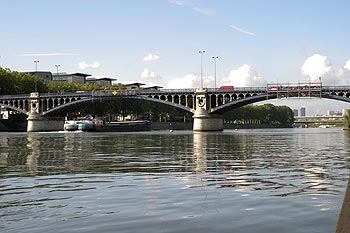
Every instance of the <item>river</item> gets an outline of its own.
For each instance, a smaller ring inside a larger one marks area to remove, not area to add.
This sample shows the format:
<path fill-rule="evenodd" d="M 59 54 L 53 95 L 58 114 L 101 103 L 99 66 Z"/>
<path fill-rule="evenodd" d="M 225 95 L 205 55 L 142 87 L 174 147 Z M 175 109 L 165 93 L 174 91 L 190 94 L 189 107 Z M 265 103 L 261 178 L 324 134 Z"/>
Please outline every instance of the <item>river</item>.
<path fill-rule="evenodd" d="M 334 231 L 349 176 L 349 167 L 350 137 L 342 129 L 280 129 L 226 130 L 222 132 L 197 133 L 190 131 L 155 131 L 139 133 L 87 133 L 83 132 L 19 133 L 0 133 L 0 232 L 5 233 L 29 232 L 38 233 L 53 232 L 57 233 L 70 232 L 84 233 L 107 232 L 129 233 L 211 232 L 268 233 L 272 232 L 305 233 L 328 233 Z"/>

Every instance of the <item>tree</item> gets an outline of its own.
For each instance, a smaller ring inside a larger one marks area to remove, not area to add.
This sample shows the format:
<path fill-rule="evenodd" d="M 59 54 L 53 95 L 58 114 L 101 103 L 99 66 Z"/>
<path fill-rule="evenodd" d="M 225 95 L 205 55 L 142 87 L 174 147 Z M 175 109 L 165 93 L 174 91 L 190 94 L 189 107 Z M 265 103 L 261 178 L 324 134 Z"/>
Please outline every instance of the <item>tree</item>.
<path fill-rule="evenodd" d="M 241 122 L 259 122 L 265 124 L 283 125 L 287 126 L 291 126 L 294 122 L 294 115 L 292 109 L 286 106 L 275 106 L 271 104 L 263 104 L 265 105 L 257 106 L 249 105 L 238 108 L 230 111 L 224 114 L 224 118 L 226 121 Z"/>

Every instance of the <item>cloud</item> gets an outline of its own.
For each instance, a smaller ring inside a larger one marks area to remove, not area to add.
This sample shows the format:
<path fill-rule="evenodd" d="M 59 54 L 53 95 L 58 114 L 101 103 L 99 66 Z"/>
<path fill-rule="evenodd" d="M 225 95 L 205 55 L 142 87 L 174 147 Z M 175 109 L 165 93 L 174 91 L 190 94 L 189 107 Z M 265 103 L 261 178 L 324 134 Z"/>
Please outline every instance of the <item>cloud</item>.
<path fill-rule="evenodd" d="M 194 0 L 169 0 L 168 2 L 175 5 L 183 6 L 190 5 L 194 5 Z"/>
<path fill-rule="evenodd" d="M 202 8 L 198 7 L 194 7 L 192 8 L 193 10 L 205 15 L 212 16 L 210 15 L 215 15 L 216 11 L 215 13 L 215 10 Z"/>
<path fill-rule="evenodd" d="M 148 70 L 150 69 L 145 68 L 141 74 L 141 76 L 140 74 L 141 79 L 162 79 L 162 77 L 156 72 Z"/>
<path fill-rule="evenodd" d="M 331 60 L 326 57 L 328 56 L 324 56 L 319 54 L 314 54 L 306 59 L 304 63 L 301 68 L 301 70 L 302 74 L 309 77 L 312 81 L 316 81 L 318 80 L 320 76 L 324 76 L 329 73 L 332 69 L 332 65 Z"/>
<path fill-rule="evenodd" d="M 333 68 L 331 59 L 326 56 L 317 53 L 307 58 L 304 63 L 301 67 L 301 73 L 312 81 L 318 81 L 321 76 L 323 85 L 338 85 L 336 84 L 345 85 L 343 84 L 350 85 L 350 58 L 346 61 L 344 66 L 337 70 Z"/>
<path fill-rule="evenodd" d="M 77 56 L 80 54 L 70 53 L 34 53 L 30 54 L 19 54 L 14 56 L 30 57 L 48 56 Z"/>
<path fill-rule="evenodd" d="M 228 77 L 224 78 L 222 81 L 222 85 L 231 85 L 237 87 L 245 87 L 262 86 L 266 86 L 266 81 L 263 77 L 259 76 L 257 72 L 253 68 L 246 64 L 243 65 L 235 70 L 231 70 Z"/>
<path fill-rule="evenodd" d="M 185 77 L 169 80 L 166 86 L 167 86 L 167 88 L 177 89 L 186 88 L 199 88 L 200 86 L 201 81 L 200 76 L 193 74 L 188 74 L 184 76 Z M 214 82 L 214 78 L 211 76 L 203 76 L 203 86 L 204 88 L 209 87 L 213 87 Z"/>
<path fill-rule="evenodd" d="M 175 5 L 182 6 L 192 7 L 192 10 L 208 16 L 211 16 L 216 14 L 216 11 L 212 9 L 204 8 L 200 7 L 196 2 L 198 1 L 194 0 L 168 0 L 168 2 Z"/>
<path fill-rule="evenodd" d="M 345 69 L 350 70 L 350 59 L 348 60 L 347 60 L 345 65 L 344 68 Z"/>
<path fill-rule="evenodd" d="M 257 36 L 255 33 L 248 31 L 239 27 L 234 25 L 230 25 L 230 27 L 239 32 L 247 35 L 253 36 Z"/>
<path fill-rule="evenodd" d="M 100 67 L 100 63 L 99 62 L 95 62 L 91 64 L 89 64 L 83 61 L 84 62 L 80 62 L 79 65 L 79 69 L 86 70 L 84 69 L 90 68 L 95 68 L 93 69 L 98 68 Z"/>
<path fill-rule="evenodd" d="M 149 62 L 150 61 L 156 61 L 160 59 L 160 56 L 155 54 L 149 54 L 145 56 L 144 55 L 143 61 Z"/>

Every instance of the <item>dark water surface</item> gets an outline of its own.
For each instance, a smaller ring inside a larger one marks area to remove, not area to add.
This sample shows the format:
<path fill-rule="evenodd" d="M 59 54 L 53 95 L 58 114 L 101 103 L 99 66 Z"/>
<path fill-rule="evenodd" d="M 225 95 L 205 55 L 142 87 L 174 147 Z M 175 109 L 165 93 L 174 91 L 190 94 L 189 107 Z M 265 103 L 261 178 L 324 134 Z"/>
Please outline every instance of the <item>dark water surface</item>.
<path fill-rule="evenodd" d="M 267 129 L 262 130 L 249 130 L 227 131 L 216 133 L 195 133 L 191 131 L 132 133 L 0 133 L 0 233 L 17 232 L 50 233 L 77 232 L 85 233 L 106 232 L 140 232 L 144 233 L 165 232 L 237 232 L 241 233 L 263 232 L 327 233 L 334 231 L 349 174 L 349 163 L 350 141 L 349 136 L 340 129 Z"/>

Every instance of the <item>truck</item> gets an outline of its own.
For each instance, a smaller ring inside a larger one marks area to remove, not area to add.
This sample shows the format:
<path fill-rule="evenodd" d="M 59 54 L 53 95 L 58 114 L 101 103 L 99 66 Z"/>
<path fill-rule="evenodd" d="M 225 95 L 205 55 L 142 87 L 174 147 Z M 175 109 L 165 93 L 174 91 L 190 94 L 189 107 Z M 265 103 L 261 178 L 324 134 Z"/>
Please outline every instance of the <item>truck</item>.
<path fill-rule="evenodd" d="M 219 89 L 223 91 L 231 91 L 235 88 L 232 86 L 221 86 Z"/>

